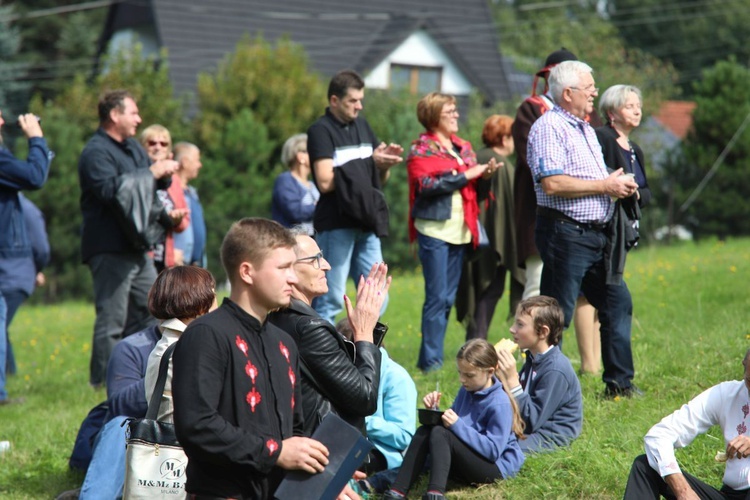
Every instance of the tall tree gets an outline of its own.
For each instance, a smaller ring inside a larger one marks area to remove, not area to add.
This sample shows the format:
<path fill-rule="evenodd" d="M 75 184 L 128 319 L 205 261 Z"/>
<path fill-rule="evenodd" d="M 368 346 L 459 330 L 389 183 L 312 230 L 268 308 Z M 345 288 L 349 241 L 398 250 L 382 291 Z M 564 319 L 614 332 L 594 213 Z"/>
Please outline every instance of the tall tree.
<path fill-rule="evenodd" d="M 750 176 L 750 166 L 746 160 L 750 155 L 750 128 L 745 120 L 750 120 L 750 87 L 746 84 L 750 79 L 750 70 L 733 60 L 717 62 L 712 68 L 704 71 L 702 79 L 694 84 L 694 93 L 697 106 L 693 114 L 693 131 L 688 137 L 684 150 L 687 162 L 677 177 L 677 202 L 683 204 L 705 178 L 708 182 L 686 211 L 678 216 L 682 221 L 690 223 L 697 236 L 716 235 L 720 237 L 750 234 L 750 220 L 747 216 L 747 201 L 750 197 L 750 184 L 744 181 Z M 743 130 L 734 140 L 731 149 L 715 171 L 713 177 L 705 177 L 719 156 L 739 130 Z"/>
<path fill-rule="evenodd" d="M 11 20 L 14 14 L 14 6 L 0 6 L 0 109 L 8 116 L 18 113 L 22 107 L 20 103 L 29 87 L 18 80 L 22 73 L 22 68 L 16 60 L 21 40 L 19 30 L 11 25 Z"/>
<path fill-rule="evenodd" d="M 607 13 L 614 26 L 620 31 L 629 46 L 637 48 L 663 60 L 671 62 L 680 73 L 679 83 L 688 95 L 693 92 L 692 82 L 700 78 L 702 69 L 709 67 L 716 61 L 732 55 L 740 62 L 747 63 L 750 59 L 750 46 L 745 35 L 750 19 L 750 0 L 608 0 Z"/>

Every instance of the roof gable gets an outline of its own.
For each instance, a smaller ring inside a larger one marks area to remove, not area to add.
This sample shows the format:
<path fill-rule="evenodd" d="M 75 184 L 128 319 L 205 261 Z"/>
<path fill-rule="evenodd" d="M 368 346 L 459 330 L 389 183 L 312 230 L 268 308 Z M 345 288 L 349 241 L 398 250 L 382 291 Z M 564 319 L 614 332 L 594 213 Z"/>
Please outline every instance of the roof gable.
<path fill-rule="evenodd" d="M 460 2 L 440 0 L 372 0 L 368 1 L 326 0 L 313 3 L 302 0 L 213 0 L 209 3 L 196 0 L 151 0 L 149 12 L 155 24 L 159 43 L 168 49 L 171 76 L 177 92 L 194 91 L 199 71 L 212 71 L 226 54 L 230 53 L 243 35 L 261 36 L 272 42 L 285 35 L 304 47 L 315 70 L 327 77 L 344 68 L 354 68 L 365 75 L 416 30 L 423 29 L 435 40 L 470 81 L 490 101 L 511 99 L 511 91 L 500 54 L 497 34 L 486 0 L 464 0 Z M 112 36 L 112 27 L 124 25 L 111 19 L 133 18 L 132 9 L 145 5 L 142 0 L 131 3 L 126 0 L 111 7 L 107 38 Z"/>

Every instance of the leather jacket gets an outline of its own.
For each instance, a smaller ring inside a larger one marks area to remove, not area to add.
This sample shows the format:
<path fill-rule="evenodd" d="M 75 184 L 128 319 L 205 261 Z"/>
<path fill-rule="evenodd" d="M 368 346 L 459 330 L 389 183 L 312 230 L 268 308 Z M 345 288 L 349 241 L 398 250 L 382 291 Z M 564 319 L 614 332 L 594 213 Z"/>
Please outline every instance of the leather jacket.
<path fill-rule="evenodd" d="M 381 353 L 375 344 L 368 342 L 351 343 L 338 333 L 333 325 L 319 316 L 314 309 L 300 300 L 292 299 L 290 306 L 269 315 L 268 321 L 292 336 L 297 344 L 300 358 L 300 373 L 305 435 L 310 436 L 324 416 L 333 411 L 348 423 L 365 433 L 365 417 L 374 413 L 377 407 L 380 373 Z"/>
<path fill-rule="evenodd" d="M 447 173 L 437 177 L 425 177 L 419 180 L 419 184 L 412 210 L 412 217 L 421 219 L 432 220 L 447 220 L 451 218 L 452 198 L 454 192 L 464 187 L 469 182 L 464 173 L 457 174 L 451 173 Z"/>

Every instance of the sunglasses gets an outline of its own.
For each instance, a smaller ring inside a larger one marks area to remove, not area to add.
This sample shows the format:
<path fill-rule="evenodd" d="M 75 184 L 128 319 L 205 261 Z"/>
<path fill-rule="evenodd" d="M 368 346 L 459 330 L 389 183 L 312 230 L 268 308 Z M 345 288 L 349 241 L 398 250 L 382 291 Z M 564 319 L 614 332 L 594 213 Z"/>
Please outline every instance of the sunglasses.
<path fill-rule="evenodd" d="M 166 148 L 167 147 L 171 144 L 170 143 L 166 141 L 163 141 L 149 140 L 148 143 L 149 146 L 154 147 L 154 146 L 159 145 Z"/>

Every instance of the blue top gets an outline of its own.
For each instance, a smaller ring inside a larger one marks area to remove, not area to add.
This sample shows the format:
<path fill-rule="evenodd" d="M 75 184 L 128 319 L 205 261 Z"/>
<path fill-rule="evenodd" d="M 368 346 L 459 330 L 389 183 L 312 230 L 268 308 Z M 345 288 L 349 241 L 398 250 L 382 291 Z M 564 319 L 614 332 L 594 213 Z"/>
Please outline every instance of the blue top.
<path fill-rule="evenodd" d="M 145 416 L 149 404 L 146 400 L 144 380 L 149 355 L 161 336 L 158 326 L 153 326 L 124 338 L 115 345 L 110 358 L 107 370 L 107 379 L 106 383 L 109 407 L 106 422 L 117 416 L 126 416 L 140 418 Z"/>
<path fill-rule="evenodd" d="M 416 420 L 417 390 L 413 381 L 407 370 L 390 358 L 385 349 L 381 347 L 380 383 L 378 393 L 377 409 L 375 413 L 365 418 L 367 437 L 385 457 L 389 469 L 400 467 L 403 460 L 403 453 L 408 447 L 416 428 Z"/>
<path fill-rule="evenodd" d="M 525 364 L 519 376 L 523 389 L 513 391 L 522 417 L 526 424 L 525 434 L 531 435 L 529 439 L 521 441 L 522 448 L 526 451 L 539 451 L 545 448 L 567 445 L 582 433 L 583 407 L 580 383 L 569 360 L 560 350 L 559 346 L 553 346 L 547 352 L 533 356 L 527 351 Z M 535 434 L 544 439 L 533 439 Z"/>
<path fill-rule="evenodd" d="M 196 189 L 188 185 L 184 190 L 184 194 L 190 210 L 190 225 L 183 232 L 174 234 L 174 243 L 175 247 L 183 251 L 185 256 L 185 263 L 205 267 L 207 266 L 205 250 L 206 242 L 206 228 L 203 208 L 200 202 Z"/>
<path fill-rule="evenodd" d="M 499 470 L 504 478 L 512 477 L 519 471 L 525 459 L 524 455 L 520 448 L 516 435 L 512 432 L 513 412 L 509 397 L 504 390 L 500 381 L 493 376 L 493 385 L 488 388 L 472 393 L 461 387 L 453 404 L 452 408 L 459 418 L 449 429 L 460 439 L 484 458 L 495 462 Z"/>
<path fill-rule="evenodd" d="M 313 235 L 312 224 L 313 216 L 320 194 L 315 185 L 311 181 L 307 187 L 293 176 L 289 170 L 279 175 L 274 184 L 272 199 L 272 219 L 287 227 L 291 227 L 300 224 L 308 228 L 308 234 Z"/>
<path fill-rule="evenodd" d="M 48 149 L 45 139 L 41 137 L 33 137 L 28 140 L 29 150 L 27 161 L 16 159 L 8 149 L 0 145 L 0 259 L 19 257 L 31 257 L 32 251 L 23 219 L 23 215 L 18 194 L 19 190 L 32 190 L 41 188 L 47 179 L 51 159 L 53 155 Z"/>
<path fill-rule="evenodd" d="M 21 206 L 26 233 L 31 247 L 32 255 L 23 257 L 11 257 L 0 259 L 0 291 L 7 292 L 20 291 L 28 297 L 33 293 L 36 283 L 36 274 L 49 264 L 50 256 L 50 248 L 47 236 L 43 213 L 32 202 L 19 192 L 18 197 Z"/>

